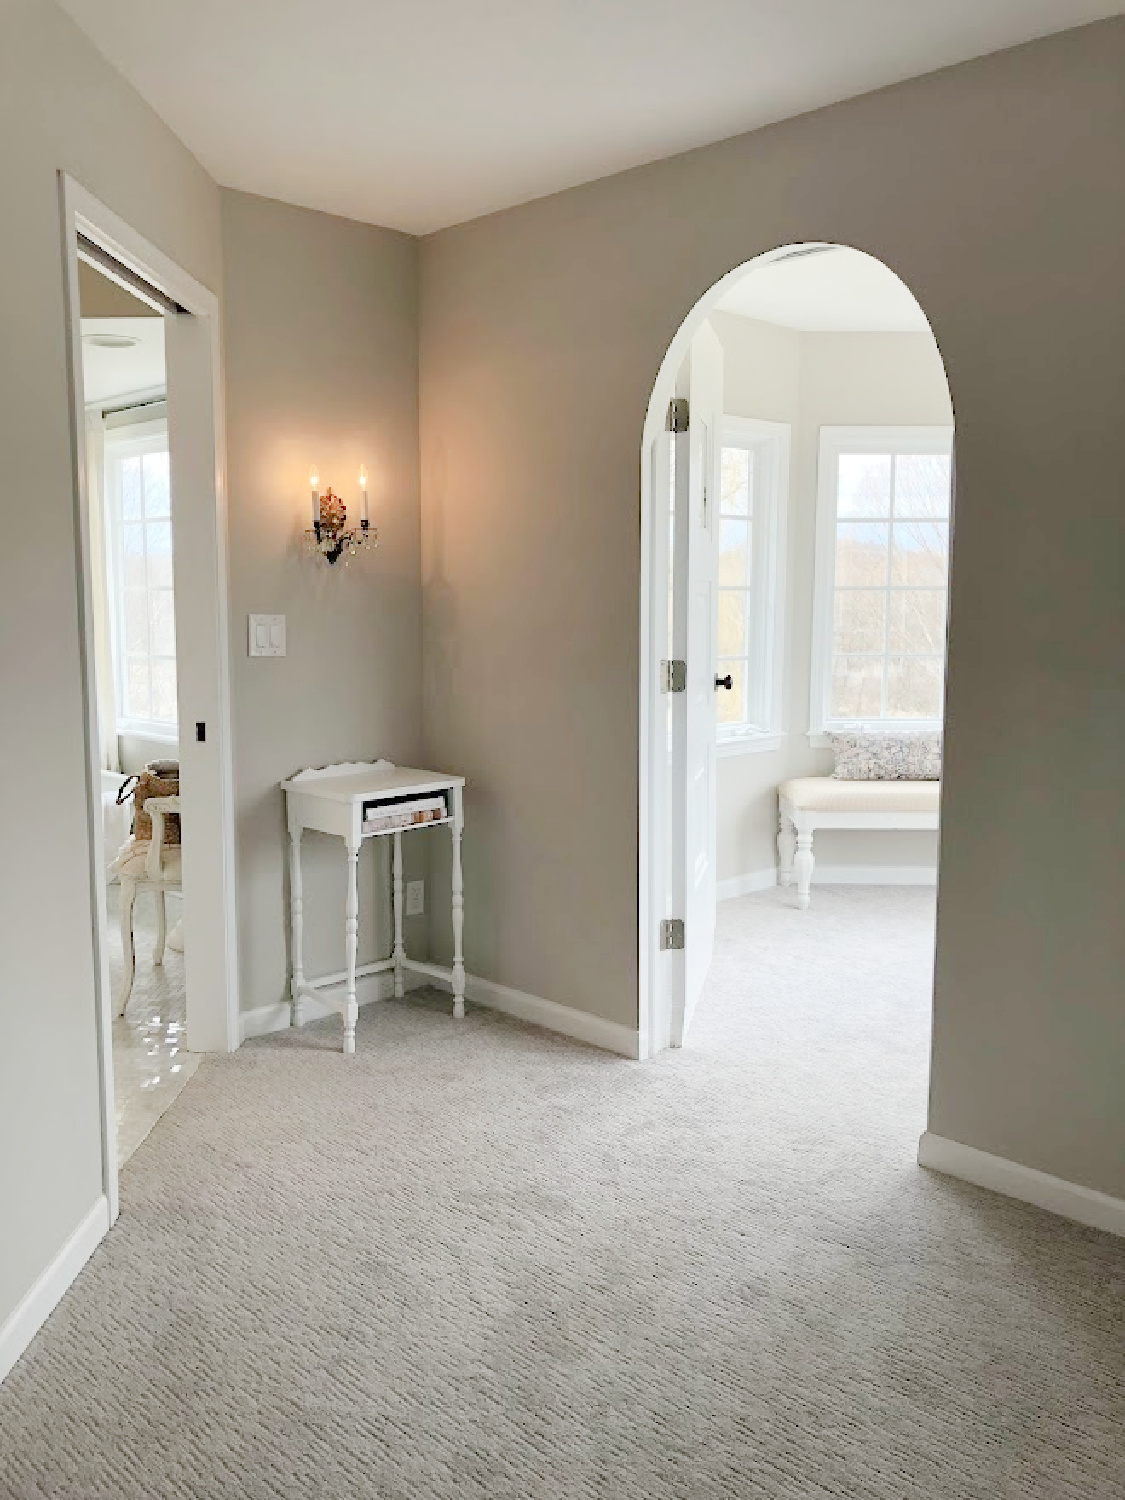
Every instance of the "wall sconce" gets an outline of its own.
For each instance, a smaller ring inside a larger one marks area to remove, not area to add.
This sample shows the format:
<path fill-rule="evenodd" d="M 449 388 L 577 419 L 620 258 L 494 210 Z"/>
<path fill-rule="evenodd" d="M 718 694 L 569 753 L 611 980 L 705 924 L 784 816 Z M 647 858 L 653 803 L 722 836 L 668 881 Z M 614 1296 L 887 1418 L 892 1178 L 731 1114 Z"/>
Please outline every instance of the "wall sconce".
<path fill-rule="evenodd" d="M 378 545 L 378 530 L 369 524 L 368 511 L 367 472 L 365 466 L 360 466 L 359 483 L 361 495 L 361 520 L 358 528 L 347 528 L 347 510 L 344 501 L 329 488 L 322 495 L 319 491 L 319 474 L 314 468 L 310 473 L 311 509 L 312 526 L 304 533 L 309 552 L 322 556 L 332 565 L 343 555 L 346 565 L 361 547 L 369 549 Z"/>

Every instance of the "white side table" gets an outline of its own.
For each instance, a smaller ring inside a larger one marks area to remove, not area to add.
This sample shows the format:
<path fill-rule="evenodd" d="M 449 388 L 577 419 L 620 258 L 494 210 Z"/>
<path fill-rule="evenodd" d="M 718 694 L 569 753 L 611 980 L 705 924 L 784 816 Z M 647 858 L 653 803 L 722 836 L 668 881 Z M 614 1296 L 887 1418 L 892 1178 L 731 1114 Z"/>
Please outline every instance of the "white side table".
<path fill-rule="evenodd" d="M 286 796 L 290 852 L 292 971 L 291 992 L 293 1026 L 301 1026 L 303 998 L 312 995 L 339 1010 L 344 1022 L 343 1052 L 354 1053 L 357 1016 L 356 981 L 360 977 L 393 969 L 395 998 L 404 994 L 404 971 L 409 970 L 448 982 L 452 987 L 454 1017 L 464 1016 L 465 969 L 463 959 L 463 883 L 461 859 L 464 777 L 413 768 L 374 766 L 288 780 L 281 784 Z M 408 958 L 404 949 L 402 836 L 446 825 L 452 834 L 452 905 L 453 965 L 450 969 Z M 345 971 L 309 980 L 303 972 L 303 903 L 300 842 L 305 828 L 343 838 L 349 862 L 345 918 Z M 388 958 L 356 967 L 358 923 L 358 854 L 365 837 L 393 837 L 393 954 Z M 442 795 L 446 803 L 447 815 L 438 821 L 392 831 L 363 833 L 365 819 L 411 798 Z M 343 997 L 329 992 L 343 987 Z"/>

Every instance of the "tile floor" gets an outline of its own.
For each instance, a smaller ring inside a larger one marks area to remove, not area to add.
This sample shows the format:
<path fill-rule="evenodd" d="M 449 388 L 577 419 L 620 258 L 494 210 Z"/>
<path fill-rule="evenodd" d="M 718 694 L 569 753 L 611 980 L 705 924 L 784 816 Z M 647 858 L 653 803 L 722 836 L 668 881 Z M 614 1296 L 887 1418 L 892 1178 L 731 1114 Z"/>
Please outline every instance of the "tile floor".
<path fill-rule="evenodd" d="M 155 935 L 155 912 L 152 894 L 141 893 L 136 902 L 134 924 L 136 975 L 125 1017 L 115 1018 L 113 1029 L 113 1054 L 119 1166 L 127 1161 L 186 1085 L 199 1065 L 200 1055 L 186 1052 L 186 1012 L 184 961 L 182 953 L 167 947 L 163 966 L 153 966 L 152 957 Z M 120 993 L 124 968 L 118 916 L 119 887 L 113 884 L 108 891 L 108 922 L 111 983 L 114 997 Z M 169 930 L 178 918 L 179 902 L 173 897 L 168 902 Z"/>

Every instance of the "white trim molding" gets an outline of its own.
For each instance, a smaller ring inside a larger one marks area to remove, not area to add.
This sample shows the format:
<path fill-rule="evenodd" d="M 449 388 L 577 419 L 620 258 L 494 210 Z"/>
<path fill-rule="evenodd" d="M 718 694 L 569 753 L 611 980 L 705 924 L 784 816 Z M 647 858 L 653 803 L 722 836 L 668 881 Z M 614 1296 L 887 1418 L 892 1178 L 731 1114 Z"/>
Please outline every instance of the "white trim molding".
<path fill-rule="evenodd" d="M 778 872 L 776 866 L 717 881 L 717 898 L 720 902 L 733 899 L 774 887 L 778 884 Z"/>
<path fill-rule="evenodd" d="M 937 865 L 882 866 L 858 864 L 852 865 L 827 866 L 817 864 L 812 882 L 819 885 L 837 884 L 877 886 L 937 886 Z M 778 871 L 776 866 L 720 880 L 717 885 L 717 900 L 726 901 L 771 888 L 778 884 Z"/>
<path fill-rule="evenodd" d="M 938 878 L 937 865 L 880 866 L 859 864 L 834 866 L 817 864 L 811 882 L 818 885 L 839 884 L 877 886 L 936 886 Z"/>
<path fill-rule="evenodd" d="M 255 1037 L 289 1029 L 291 1025 L 292 1007 L 289 999 L 242 1012 L 240 1016 L 240 1042 Z M 356 983 L 356 999 L 360 1006 L 392 998 L 394 993 L 394 977 L 392 969 L 381 973 L 358 976 Z M 335 1008 L 306 993 L 301 1002 L 303 1022 L 317 1021 L 339 1013 Z M 405 981 L 407 989 L 417 987 L 426 981 L 408 976 Z"/>
<path fill-rule="evenodd" d="M 109 1229 L 110 1218 L 108 1198 L 102 1194 L 18 1304 L 0 1330 L 0 1382 L 6 1377 L 60 1301 Z"/>
<path fill-rule="evenodd" d="M 475 976 L 467 976 L 466 996 L 470 1002 L 499 1011 L 523 1021 L 633 1060 L 640 1058 L 640 1038 L 637 1030 L 592 1014 L 548 1000 Z"/>
<path fill-rule="evenodd" d="M 788 743 L 788 733 L 782 732 L 765 734 L 751 731 L 729 735 L 717 740 L 717 755 L 722 758 L 747 754 L 773 752 L 782 748 Z"/>
<path fill-rule="evenodd" d="M 920 1137 L 917 1160 L 920 1166 L 973 1184 L 1111 1234 L 1125 1237 L 1125 1200 L 1061 1179 L 1012 1161 L 928 1132 Z"/>
<path fill-rule="evenodd" d="M 591 1014 L 510 988 L 469 974 L 466 978 L 466 998 L 470 1003 L 502 1012 L 515 1018 L 633 1060 L 640 1057 L 639 1034 L 636 1030 Z M 291 1008 L 288 1000 L 244 1012 L 241 1018 L 242 1040 L 290 1028 Z M 393 970 L 357 979 L 357 1001 L 360 1006 L 394 998 Z M 316 1020 L 337 1013 L 306 994 L 302 1002 L 302 1013 L 306 1021 Z M 427 974 L 406 977 L 407 990 L 433 985 L 439 988 L 450 988 L 448 983 Z"/>

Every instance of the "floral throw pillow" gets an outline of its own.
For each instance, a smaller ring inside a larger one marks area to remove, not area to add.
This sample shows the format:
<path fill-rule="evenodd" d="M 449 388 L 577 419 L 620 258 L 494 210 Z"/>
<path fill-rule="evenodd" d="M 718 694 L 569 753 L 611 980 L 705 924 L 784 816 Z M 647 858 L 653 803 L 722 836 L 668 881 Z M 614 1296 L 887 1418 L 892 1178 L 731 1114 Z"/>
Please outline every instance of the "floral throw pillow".
<path fill-rule="evenodd" d="M 919 781 L 939 780 L 941 775 L 942 733 L 916 731 L 892 733 L 834 733 L 829 735 L 836 762 L 833 774 L 834 779 L 858 781 L 881 781 L 896 780 Z"/>

